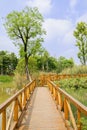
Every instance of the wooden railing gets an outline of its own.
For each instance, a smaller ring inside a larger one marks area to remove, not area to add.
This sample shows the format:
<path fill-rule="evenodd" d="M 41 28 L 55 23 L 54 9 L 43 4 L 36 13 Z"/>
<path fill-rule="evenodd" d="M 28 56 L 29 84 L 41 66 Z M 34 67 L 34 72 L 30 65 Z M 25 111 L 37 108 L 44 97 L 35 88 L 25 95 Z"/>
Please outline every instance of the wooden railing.
<path fill-rule="evenodd" d="M 71 74 L 73 75 L 67 74 L 42 74 L 42 76 L 41 74 L 39 78 L 40 82 L 41 87 L 42 86 L 46 84 L 47 79 L 52 81 L 57 80 L 64 79 L 73 78 L 86 77 L 87 77 L 87 74 Z"/>
<path fill-rule="evenodd" d="M 51 93 L 56 102 L 57 105 L 60 110 L 63 111 L 64 115 L 65 123 L 68 128 L 70 127 L 69 124 L 71 123 L 72 126 L 74 130 L 81 130 L 81 114 L 85 114 L 83 115 L 87 116 L 87 107 L 82 104 L 71 96 L 64 91 L 53 83 L 52 81 L 48 80 L 47 83 L 48 86 L 50 91 L 51 91 Z M 74 112 L 72 110 L 71 104 L 76 108 L 77 112 L 77 113 L 74 117 Z"/>
<path fill-rule="evenodd" d="M 19 119 L 24 109 L 26 109 L 27 102 L 30 98 L 31 94 L 33 93 L 34 89 L 36 86 L 36 81 L 34 80 L 28 84 L 22 89 L 15 94 L 5 102 L 1 105 L 0 106 L 0 114 L 2 119 L 1 130 L 13 130 L 16 126 Z"/>

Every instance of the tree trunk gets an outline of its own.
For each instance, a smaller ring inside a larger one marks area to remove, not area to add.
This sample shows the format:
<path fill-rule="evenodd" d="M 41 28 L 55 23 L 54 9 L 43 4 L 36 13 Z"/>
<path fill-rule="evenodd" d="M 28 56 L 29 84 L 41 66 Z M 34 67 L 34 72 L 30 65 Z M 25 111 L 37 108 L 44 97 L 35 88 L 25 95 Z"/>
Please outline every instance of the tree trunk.
<path fill-rule="evenodd" d="M 48 73 L 48 60 L 46 63 L 46 68 Z"/>
<path fill-rule="evenodd" d="M 28 58 L 26 54 L 25 56 L 25 68 L 26 76 L 27 80 L 31 81 L 31 77 L 29 73 L 28 64 Z"/>
<path fill-rule="evenodd" d="M 26 78 L 27 80 L 32 81 L 29 73 L 28 65 L 28 61 L 27 50 L 27 44 L 24 44 L 24 48 L 25 56 L 25 66 Z"/>
<path fill-rule="evenodd" d="M 42 69 L 44 72 L 44 63 L 42 63 Z"/>

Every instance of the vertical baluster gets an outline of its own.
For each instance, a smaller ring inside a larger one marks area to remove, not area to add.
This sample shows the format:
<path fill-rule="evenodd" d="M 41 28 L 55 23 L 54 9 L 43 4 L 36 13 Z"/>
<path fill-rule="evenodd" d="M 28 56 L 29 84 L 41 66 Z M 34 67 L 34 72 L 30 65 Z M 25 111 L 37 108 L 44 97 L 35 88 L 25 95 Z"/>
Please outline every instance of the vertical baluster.
<path fill-rule="evenodd" d="M 55 91 L 56 91 L 54 87 L 54 100 L 56 99 L 56 92 Z"/>
<path fill-rule="evenodd" d="M 30 94 L 29 87 L 28 85 L 27 92 L 27 99 L 31 98 L 30 97 Z"/>
<path fill-rule="evenodd" d="M 26 89 L 26 100 L 28 100 L 28 86 Z"/>
<path fill-rule="evenodd" d="M 80 110 L 77 110 L 77 114 L 78 124 L 77 123 L 78 130 L 81 130 L 81 121 L 80 123 L 81 118 L 81 114 Z"/>
<path fill-rule="evenodd" d="M 59 105 L 59 101 L 58 90 L 55 91 L 57 91 L 56 94 L 56 99 L 57 105 Z"/>
<path fill-rule="evenodd" d="M 32 93 L 32 89 L 30 84 L 30 95 Z"/>
<path fill-rule="evenodd" d="M 53 87 L 51 83 L 52 91 L 52 95 L 53 93 Z"/>
<path fill-rule="evenodd" d="M 62 95 L 63 94 L 59 93 L 59 101 L 60 109 L 62 109 Z"/>
<path fill-rule="evenodd" d="M 3 110 L 2 115 L 2 130 L 6 130 L 6 110 L 7 109 Z"/>
<path fill-rule="evenodd" d="M 67 106 L 66 97 L 64 100 L 64 112 L 65 120 L 68 120 L 69 114 L 68 107 Z"/>
<path fill-rule="evenodd" d="M 18 99 L 16 98 L 14 106 L 14 121 L 18 121 Z"/>
<path fill-rule="evenodd" d="M 22 104 L 22 92 L 20 95 L 20 104 L 23 109 Z"/>
<path fill-rule="evenodd" d="M 55 87 L 55 99 L 57 107 L 58 107 L 58 91 Z"/>
<path fill-rule="evenodd" d="M 23 95 L 24 93 L 24 97 L 23 104 L 25 108 L 26 100 L 26 90 L 24 90 Z"/>

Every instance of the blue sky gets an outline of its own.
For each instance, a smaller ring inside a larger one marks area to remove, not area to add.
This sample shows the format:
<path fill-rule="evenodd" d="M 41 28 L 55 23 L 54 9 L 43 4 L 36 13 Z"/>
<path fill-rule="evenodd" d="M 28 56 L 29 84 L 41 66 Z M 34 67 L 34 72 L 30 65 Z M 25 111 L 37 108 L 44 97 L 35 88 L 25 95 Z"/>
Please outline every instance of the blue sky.
<path fill-rule="evenodd" d="M 9 0 L 1 0 L 0 3 L 0 50 L 6 50 L 12 52 L 16 52 L 14 53 L 18 54 L 18 48 L 14 46 L 12 42 L 9 38 L 6 33 L 6 31 L 3 25 L 4 21 L 3 17 L 5 18 L 7 14 L 14 10 L 20 11 L 21 10 L 26 6 L 28 6 L 32 7 L 37 6 L 42 14 L 44 18 L 44 24 L 43 26 L 47 32 L 47 35 L 45 36 L 45 40 L 43 44 L 43 46 L 47 49 L 50 54 L 51 55 L 57 57 L 63 56 L 67 58 L 74 58 L 75 62 L 78 64 L 80 63 L 78 58 L 77 57 L 78 48 L 75 45 L 75 39 L 73 36 L 73 32 L 75 29 L 77 22 L 83 21 L 87 22 L 87 0 L 48 0 L 14 0 L 16 1 Z"/>

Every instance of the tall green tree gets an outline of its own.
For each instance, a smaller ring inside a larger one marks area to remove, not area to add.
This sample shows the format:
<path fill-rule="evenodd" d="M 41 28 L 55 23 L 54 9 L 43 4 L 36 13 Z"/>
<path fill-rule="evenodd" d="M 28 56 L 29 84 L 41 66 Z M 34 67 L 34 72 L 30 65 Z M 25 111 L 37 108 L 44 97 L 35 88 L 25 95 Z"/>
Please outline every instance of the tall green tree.
<path fill-rule="evenodd" d="M 25 60 L 25 68 L 26 76 L 28 80 L 30 79 L 28 67 L 28 61 L 30 60 L 28 60 L 31 55 L 36 53 L 41 46 L 41 42 L 43 42 L 42 34 L 43 35 L 45 34 L 45 30 L 42 28 L 42 24 L 44 21 L 42 16 L 36 7 L 34 8 L 30 8 L 26 7 L 25 9 L 19 12 L 15 11 L 14 11 L 7 15 L 5 25 L 7 32 L 11 39 L 15 41 L 15 44 L 22 48 L 22 56 L 24 56 Z"/>
<path fill-rule="evenodd" d="M 79 50 L 78 54 L 78 58 L 79 58 L 81 63 L 84 65 L 86 65 L 87 59 L 87 23 L 83 22 L 79 22 L 81 23 L 78 23 L 76 28 L 74 32 L 74 35 L 76 39 L 76 46 L 77 46 Z"/>

